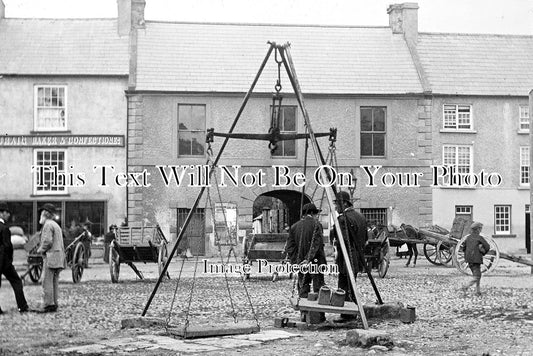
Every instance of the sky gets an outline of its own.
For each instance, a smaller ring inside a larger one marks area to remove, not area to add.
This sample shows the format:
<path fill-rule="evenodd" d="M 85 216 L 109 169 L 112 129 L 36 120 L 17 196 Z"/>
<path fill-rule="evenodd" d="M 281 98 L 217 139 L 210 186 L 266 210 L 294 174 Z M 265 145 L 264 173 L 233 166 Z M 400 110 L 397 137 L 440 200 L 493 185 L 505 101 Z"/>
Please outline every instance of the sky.
<path fill-rule="evenodd" d="M 386 12 L 388 5 L 402 2 L 391 0 L 146 0 L 145 19 L 150 20 L 169 21 L 255 23 L 304 24 L 366 26 L 388 26 L 388 16 Z M 518 34 L 533 35 L 533 0 L 418 0 L 419 10 L 419 32 L 491 33 L 498 34 Z M 6 7 L 6 17 L 39 18 L 107 18 L 116 17 L 117 12 L 116 0 L 3 0 Z"/>

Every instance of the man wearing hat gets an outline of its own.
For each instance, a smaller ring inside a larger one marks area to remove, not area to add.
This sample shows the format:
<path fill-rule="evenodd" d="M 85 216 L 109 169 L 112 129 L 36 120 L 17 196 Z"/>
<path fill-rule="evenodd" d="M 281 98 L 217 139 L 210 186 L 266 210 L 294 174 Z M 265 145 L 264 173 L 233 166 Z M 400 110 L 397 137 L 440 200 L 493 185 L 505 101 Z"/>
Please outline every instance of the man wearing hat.
<path fill-rule="evenodd" d="M 59 225 L 55 222 L 56 210 L 54 205 L 46 203 L 41 210 L 39 223 L 42 224 L 41 235 L 41 242 L 37 252 L 44 254 L 44 261 L 43 265 L 44 269 L 43 276 L 43 308 L 42 312 L 55 312 L 58 307 L 58 284 L 60 271 L 66 267 L 65 253 L 64 249 L 63 234 Z"/>
<path fill-rule="evenodd" d="M 4 275 L 11 285 L 14 292 L 19 312 L 23 313 L 29 310 L 23 291 L 23 285 L 21 280 L 13 265 L 13 246 L 11 240 L 11 233 L 9 229 L 6 225 L 6 223 L 10 216 L 11 212 L 6 202 L 0 202 L 0 283 L 1 281 L 1 276 Z M 0 307 L 0 314 L 4 314 L 3 313 Z"/>
<path fill-rule="evenodd" d="M 303 206 L 302 211 L 302 219 L 290 227 L 286 250 L 287 254 L 290 259 L 292 264 L 306 264 L 310 263 L 316 265 L 327 264 L 324 248 L 323 237 L 323 229 L 321 224 L 317 218 L 317 214 L 320 212 L 313 203 L 308 203 Z M 313 291 L 317 293 L 324 284 L 324 276 L 320 273 L 300 273 L 298 275 L 298 290 L 300 298 L 307 298 L 311 288 L 310 284 L 313 283 Z"/>
<path fill-rule="evenodd" d="M 364 265 L 365 261 L 361 259 L 359 253 L 362 253 L 368 237 L 367 232 L 367 223 L 365 217 L 360 213 L 354 210 L 349 193 L 341 190 L 337 195 L 335 203 L 337 211 L 339 214 L 338 220 L 350 261 L 355 278 L 357 277 L 357 273 L 364 270 Z M 339 269 L 338 280 L 338 288 L 346 291 L 345 298 L 346 300 L 355 302 L 354 293 L 349 279 L 348 272 L 335 228 L 333 228 L 329 236 L 334 242 L 337 252 L 336 262 Z M 354 316 L 341 314 L 341 319 L 350 319 Z"/>
<path fill-rule="evenodd" d="M 483 256 L 490 250 L 490 246 L 486 240 L 480 235 L 483 225 L 479 222 L 473 222 L 470 227 L 471 232 L 466 239 L 463 247 L 465 254 L 465 260 L 472 272 L 473 277 L 471 281 L 470 281 L 461 288 L 465 294 L 471 286 L 475 284 L 476 286 L 476 293 L 479 297 L 481 294 L 480 288 L 481 272 L 481 265 L 483 262 Z"/>

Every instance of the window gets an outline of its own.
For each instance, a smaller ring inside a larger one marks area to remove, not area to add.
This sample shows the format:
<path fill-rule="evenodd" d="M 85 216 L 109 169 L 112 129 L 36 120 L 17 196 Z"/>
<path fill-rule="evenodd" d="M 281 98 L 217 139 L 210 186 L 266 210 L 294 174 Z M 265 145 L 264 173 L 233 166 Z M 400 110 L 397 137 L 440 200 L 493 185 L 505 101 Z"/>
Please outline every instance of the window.
<path fill-rule="evenodd" d="M 443 129 L 466 130 L 471 130 L 472 128 L 471 105 L 447 105 L 449 104 L 443 106 Z"/>
<path fill-rule="evenodd" d="M 522 131 L 529 131 L 530 124 L 529 113 L 529 106 L 519 106 L 519 130 Z"/>
<path fill-rule="evenodd" d="M 386 107 L 361 107 L 360 111 L 361 115 L 361 157 L 384 157 L 385 155 L 386 116 Z"/>
<path fill-rule="evenodd" d="M 473 159 L 472 154 L 472 146 L 449 145 L 445 145 L 443 148 L 443 165 L 450 166 L 455 168 L 455 173 L 463 174 L 472 173 L 472 163 Z"/>
<path fill-rule="evenodd" d="M 45 86 L 35 86 L 34 98 L 35 108 L 34 118 L 35 124 L 35 130 L 44 131 L 66 130 L 67 106 L 66 107 L 67 97 L 67 87 L 58 85 L 49 85 Z"/>
<path fill-rule="evenodd" d="M 61 194 L 66 193 L 65 181 L 66 153 L 64 150 L 35 150 L 34 164 L 33 168 L 34 176 L 34 194 Z"/>
<path fill-rule="evenodd" d="M 455 207 L 456 211 L 456 215 L 467 215 L 471 216 L 472 214 L 472 206 L 459 206 L 459 205 Z"/>
<path fill-rule="evenodd" d="M 529 214 L 531 210 L 530 209 L 530 204 L 526 204 L 525 207 L 525 213 L 528 214 Z"/>
<path fill-rule="evenodd" d="M 530 158 L 529 151 L 530 153 L 529 147 L 525 146 L 524 147 L 520 147 L 520 185 L 529 185 L 530 183 L 529 173 L 530 171 Z"/>
<path fill-rule="evenodd" d="M 495 234 L 511 234 L 511 205 L 495 205 Z"/>
<path fill-rule="evenodd" d="M 362 207 L 361 212 L 364 216 L 369 224 L 374 225 L 382 226 L 386 226 L 388 225 L 387 216 L 387 208 L 363 208 Z"/>
<path fill-rule="evenodd" d="M 72 232 L 77 231 L 77 227 L 84 223 L 89 222 L 91 223 L 90 227 L 90 231 L 93 236 L 103 236 L 107 230 L 105 224 L 105 202 L 67 201 L 65 204 L 65 222 L 64 227 L 68 229 L 72 238 L 76 237 Z"/>
<path fill-rule="evenodd" d="M 178 152 L 178 156 L 204 156 L 205 150 L 205 136 L 206 114 L 206 109 L 205 105 L 200 105 L 178 104 L 178 139 L 179 143 Z"/>
<path fill-rule="evenodd" d="M 278 119 L 277 127 L 278 126 L 281 133 L 296 133 L 296 106 L 281 106 L 281 112 L 278 116 L 276 111 L 274 114 Z M 283 157 L 296 157 L 296 140 L 285 140 L 277 143 L 277 147 L 273 152 L 272 156 Z M 271 110 L 278 110 L 278 107 L 272 107 Z"/>

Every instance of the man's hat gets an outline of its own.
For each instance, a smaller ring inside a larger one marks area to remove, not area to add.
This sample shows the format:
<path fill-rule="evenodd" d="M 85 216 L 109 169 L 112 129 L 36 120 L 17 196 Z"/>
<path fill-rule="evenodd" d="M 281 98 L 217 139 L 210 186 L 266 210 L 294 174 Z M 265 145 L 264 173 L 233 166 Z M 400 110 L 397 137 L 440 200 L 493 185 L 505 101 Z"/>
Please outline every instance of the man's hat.
<path fill-rule="evenodd" d="M 303 206 L 302 211 L 303 214 L 310 213 L 318 213 L 322 211 L 318 209 L 317 209 L 315 205 L 312 203 L 308 203 Z"/>
<path fill-rule="evenodd" d="M 336 197 L 337 201 L 344 201 L 350 203 L 348 204 L 352 204 L 351 198 L 349 193 L 345 191 L 341 191 L 339 192 L 338 192 Z"/>
<path fill-rule="evenodd" d="M 482 228 L 483 226 L 483 224 L 479 222 L 473 222 L 470 227 L 471 229 Z"/>
<path fill-rule="evenodd" d="M 9 213 L 11 213 L 11 211 L 8 206 L 6 202 L 0 202 L 0 211 L 5 211 Z"/>
<path fill-rule="evenodd" d="M 53 204 L 47 203 L 43 205 L 43 206 L 40 210 L 40 211 L 44 210 L 47 211 L 53 215 L 56 215 L 57 211 L 56 212 L 56 208 Z"/>

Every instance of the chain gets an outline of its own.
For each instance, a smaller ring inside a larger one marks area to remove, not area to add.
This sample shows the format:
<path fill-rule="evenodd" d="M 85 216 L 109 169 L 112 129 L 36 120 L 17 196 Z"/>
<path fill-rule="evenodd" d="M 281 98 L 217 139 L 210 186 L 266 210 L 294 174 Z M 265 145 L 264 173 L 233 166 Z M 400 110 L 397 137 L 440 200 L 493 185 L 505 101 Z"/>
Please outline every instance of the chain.
<path fill-rule="evenodd" d="M 170 321 L 171 315 L 174 305 L 181 277 L 184 265 L 185 259 L 186 258 L 183 258 L 180 270 L 176 284 L 176 286 L 171 304 L 171 305 L 167 318 L 166 322 L 165 329 L 168 335 L 168 329 Z"/>
<path fill-rule="evenodd" d="M 183 334 L 184 334 L 184 338 L 186 338 L 186 335 L 187 329 L 189 325 L 189 320 L 190 310 L 192 302 L 192 298 L 193 296 L 196 278 L 197 269 L 198 263 L 198 254 L 196 257 L 195 266 L 192 283 L 188 304 L 186 312 L 185 322 Z"/>

